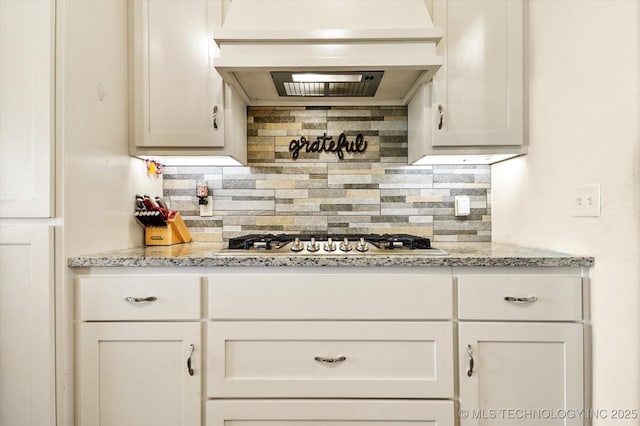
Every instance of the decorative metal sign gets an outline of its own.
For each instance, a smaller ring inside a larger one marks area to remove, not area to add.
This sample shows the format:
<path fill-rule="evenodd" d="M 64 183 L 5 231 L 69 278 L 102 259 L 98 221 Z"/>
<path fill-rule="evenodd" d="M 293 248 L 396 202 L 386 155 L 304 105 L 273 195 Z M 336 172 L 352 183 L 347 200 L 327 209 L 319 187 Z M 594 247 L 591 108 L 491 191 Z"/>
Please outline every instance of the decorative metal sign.
<path fill-rule="evenodd" d="M 358 133 L 354 141 L 348 141 L 344 132 L 338 136 L 337 143 L 332 136 L 328 136 L 325 132 L 323 136 L 319 136 L 313 141 L 309 141 L 303 136 L 298 139 L 292 140 L 289 145 L 289 151 L 292 152 L 293 160 L 297 159 L 302 148 L 308 153 L 313 152 L 313 153 L 330 152 L 336 153 L 340 160 L 344 160 L 344 152 L 353 153 L 365 153 L 368 143 L 364 138 L 362 134 Z"/>

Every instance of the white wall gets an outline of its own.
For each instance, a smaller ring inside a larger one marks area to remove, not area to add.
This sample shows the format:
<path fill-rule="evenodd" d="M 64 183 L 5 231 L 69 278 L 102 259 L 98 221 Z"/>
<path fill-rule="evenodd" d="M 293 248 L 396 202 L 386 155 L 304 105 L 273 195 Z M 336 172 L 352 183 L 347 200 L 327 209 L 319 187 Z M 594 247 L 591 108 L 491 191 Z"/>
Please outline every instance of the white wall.
<path fill-rule="evenodd" d="M 594 373 L 593 406 L 600 409 L 640 408 L 640 230 L 640 2 L 633 0 L 590 1 L 584 0 L 530 0 L 529 54 L 530 90 L 530 148 L 527 156 L 493 166 L 493 241 L 503 241 L 595 256 L 596 261 L 591 273 Z M 572 189 L 575 185 L 601 183 L 602 213 L 599 218 L 579 218 L 571 216 Z M 593 424 L 611 424 L 612 420 L 602 420 Z"/>
<path fill-rule="evenodd" d="M 64 124 L 64 211 L 67 256 L 105 250 L 143 245 L 141 229 L 133 219 L 135 193 L 162 194 L 161 181 L 146 176 L 144 162 L 128 156 L 127 2 L 123 0 L 68 0 L 66 4 L 64 49 L 62 57 L 64 62 L 63 120 Z M 103 88 L 104 99 L 99 99 L 100 87 Z"/>

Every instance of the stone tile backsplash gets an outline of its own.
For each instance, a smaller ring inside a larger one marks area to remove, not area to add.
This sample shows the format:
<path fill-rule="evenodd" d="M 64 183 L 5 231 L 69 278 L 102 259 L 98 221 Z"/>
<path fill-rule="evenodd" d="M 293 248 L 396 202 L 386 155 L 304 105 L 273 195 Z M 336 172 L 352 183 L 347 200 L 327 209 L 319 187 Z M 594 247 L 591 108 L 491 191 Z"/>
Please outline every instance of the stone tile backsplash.
<path fill-rule="evenodd" d="M 172 209 L 180 211 L 195 241 L 219 241 L 250 233 L 295 233 L 306 232 L 329 233 L 407 233 L 430 237 L 435 241 L 491 241 L 490 166 L 461 166 L 455 165 L 407 166 L 407 107 L 251 107 L 248 111 L 248 167 L 164 167 L 164 197 Z M 310 142 L 325 134 L 336 140 L 343 131 L 350 142 L 361 132 L 368 144 L 365 153 L 345 153 L 343 161 L 333 152 L 312 153 L 301 150 L 297 160 L 293 160 L 289 147 L 290 142 L 303 136 Z M 200 217 L 195 190 L 197 180 L 207 180 L 213 200 L 213 217 Z M 457 219 L 454 214 L 454 198 L 457 194 L 471 197 L 471 216 Z"/>

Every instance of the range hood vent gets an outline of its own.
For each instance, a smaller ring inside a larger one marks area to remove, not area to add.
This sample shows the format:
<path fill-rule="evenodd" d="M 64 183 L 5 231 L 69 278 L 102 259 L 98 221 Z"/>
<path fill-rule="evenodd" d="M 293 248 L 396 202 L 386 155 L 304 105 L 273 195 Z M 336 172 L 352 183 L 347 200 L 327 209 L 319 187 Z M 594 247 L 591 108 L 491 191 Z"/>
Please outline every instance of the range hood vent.
<path fill-rule="evenodd" d="M 213 35 L 219 50 L 214 58 L 214 66 L 226 83 L 231 84 L 249 105 L 407 105 L 418 87 L 431 79 L 443 62 L 442 57 L 436 54 L 436 43 L 442 38 L 443 30 L 434 28 L 424 0 L 233 0 L 227 4 L 221 26 Z M 308 76 L 307 80 L 295 80 L 296 75 Z M 324 80 L 313 77 L 323 76 Z"/>
<path fill-rule="evenodd" d="M 327 72 L 317 73 L 285 71 L 270 73 L 279 96 L 284 97 L 373 97 L 376 93 L 384 72 L 380 71 L 348 72 Z"/>

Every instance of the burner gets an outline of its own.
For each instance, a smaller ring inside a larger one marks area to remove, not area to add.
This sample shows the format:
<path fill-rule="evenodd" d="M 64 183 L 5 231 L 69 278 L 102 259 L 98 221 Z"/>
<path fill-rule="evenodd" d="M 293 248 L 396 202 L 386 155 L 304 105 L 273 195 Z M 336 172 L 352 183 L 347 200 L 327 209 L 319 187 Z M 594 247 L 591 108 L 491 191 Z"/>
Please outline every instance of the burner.
<path fill-rule="evenodd" d="M 241 249 L 248 250 L 254 248 L 264 249 L 268 250 L 271 249 L 271 242 L 275 241 L 279 241 L 284 235 L 277 236 L 272 234 L 251 234 L 240 237 L 229 239 L 229 249 Z"/>
<path fill-rule="evenodd" d="M 381 240 L 386 243 L 388 249 L 393 249 L 399 247 L 403 247 L 411 249 L 430 249 L 431 247 L 429 238 L 420 237 L 407 234 L 385 234 L 380 236 Z"/>

